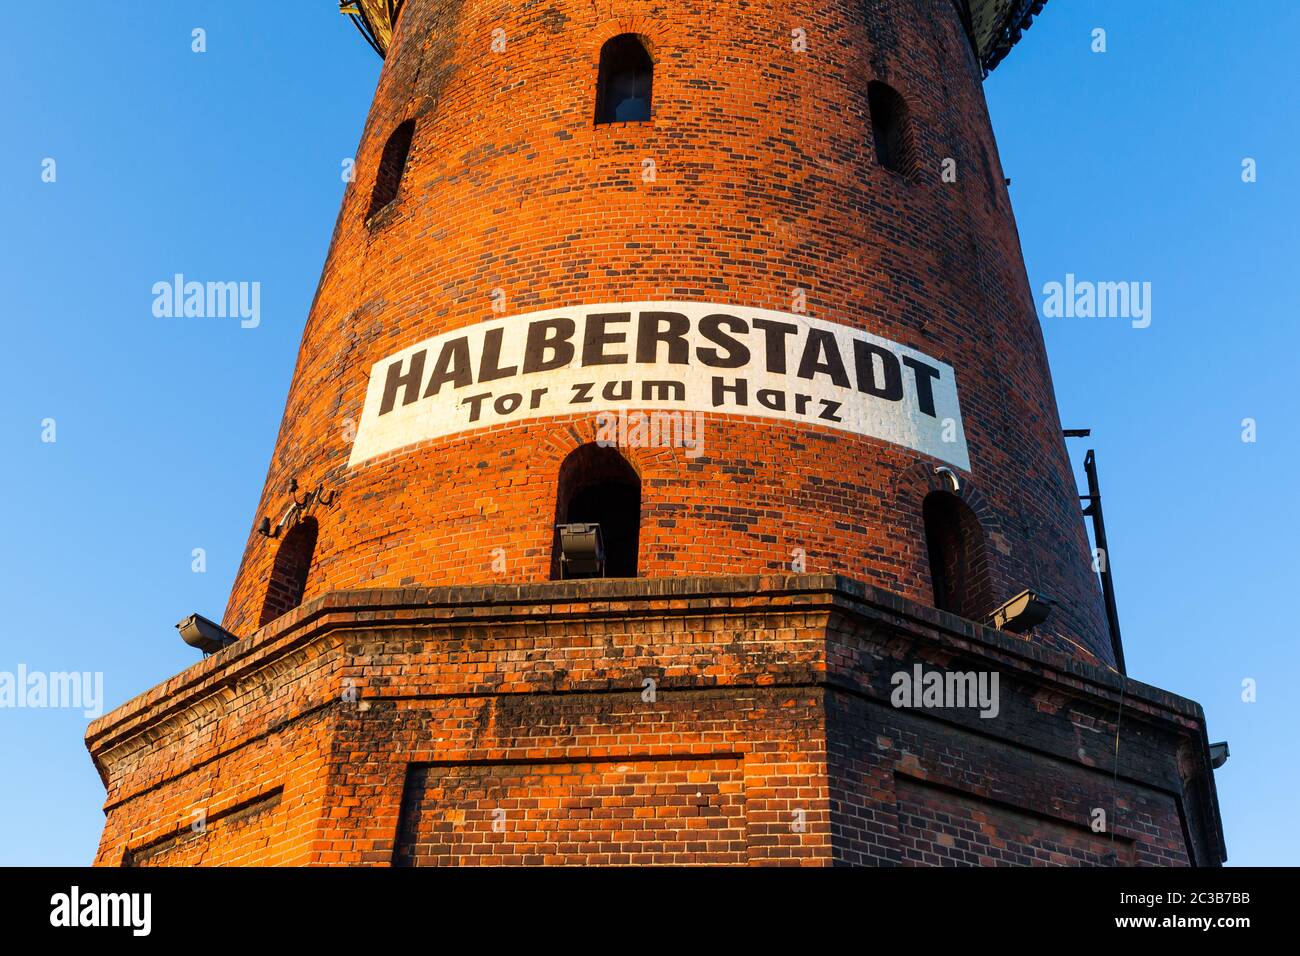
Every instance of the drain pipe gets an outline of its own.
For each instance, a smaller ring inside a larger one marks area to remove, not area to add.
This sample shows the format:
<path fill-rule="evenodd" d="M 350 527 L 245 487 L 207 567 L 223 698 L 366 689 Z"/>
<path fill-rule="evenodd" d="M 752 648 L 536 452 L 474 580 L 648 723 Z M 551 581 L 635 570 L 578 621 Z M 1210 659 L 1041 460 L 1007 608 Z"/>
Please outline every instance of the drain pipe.
<path fill-rule="evenodd" d="M 1091 449 L 1086 453 L 1084 465 L 1088 483 L 1088 495 L 1080 498 L 1088 503 L 1082 513 L 1092 519 L 1095 543 L 1100 554 L 1099 570 L 1113 653 L 1119 673 L 1127 675 L 1114 588 L 1111 556 L 1107 541 L 1095 455 L 1095 451 Z"/>

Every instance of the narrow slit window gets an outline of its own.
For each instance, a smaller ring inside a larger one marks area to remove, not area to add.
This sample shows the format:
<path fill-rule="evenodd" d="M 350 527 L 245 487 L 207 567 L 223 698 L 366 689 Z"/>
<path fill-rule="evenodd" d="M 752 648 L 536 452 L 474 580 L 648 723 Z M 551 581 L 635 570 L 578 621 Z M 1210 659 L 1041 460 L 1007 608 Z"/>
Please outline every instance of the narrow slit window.
<path fill-rule="evenodd" d="M 407 163 L 412 142 L 415 126 L 414 120 L 408 120 L 399 125 L 390 136 L 383 149 L 374 187 L 367 219 L 372 217 L 397 198 Z"/>
<path fill-rule="evenodd" d="M 982 622 L 991 611 L 991 583 L 983 530 L 976 516 L 967 504 L 955 495 L 945 492 L 932 492 L 923 503 L 923 517 L 934 598 L 934 606 L 969 620 Z"/>
<path fill-rule="evenodd" d="M 602 48 L 600 58 L 597 100 L 597 124 L 629 122 L 648 122 L 651 117 L 653 74 L 653 62 L 643 40 L 635 34 L 622 34 L 607 41 Z"/>
<path fill-rule="evenodd" d="M 318 526 L 315 518 L 307 518 L 291 527 L 281 542 L 274 561 L 258 627 L 268 624 L 301 604 L 305 591 L 314 555 L 318 533 Z"/>
<path fill-rule="evenodd" d="M 915 168 L 915 149 L 908 108 L 901 95 L 887 84 L 873 80 L 868 87 L 868 105 L 872 126 L 873 139 L 876 159 L 882 167 L 905 176 L 910 176 Z"/>

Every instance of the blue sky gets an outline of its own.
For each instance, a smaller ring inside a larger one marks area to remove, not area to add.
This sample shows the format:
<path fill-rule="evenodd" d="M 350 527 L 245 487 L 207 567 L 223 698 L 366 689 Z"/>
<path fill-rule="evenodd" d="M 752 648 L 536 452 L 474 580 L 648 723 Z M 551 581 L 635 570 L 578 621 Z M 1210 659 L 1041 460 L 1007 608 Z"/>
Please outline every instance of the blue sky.
<path fill-rule="evenodd" d="M 0 76 L 10 93 L 0 164 L 0 286 L 8 340 L 0 355 L 0 496 L 5 514 L 0 563 L 0 670 L 103 671 L 106 707 L 114 707 L 195 661 L 171 626 L 192 610 L 220 617 L 261 489 L 301 334 L 343 190 L 341 163 L 354 152 L 380 63 L 330 1 L 67 3 L 9 9 Z M 1300 5 L 1284 0 L 1052 3 L 986 85 L 1034 293 L 1071 272 L 1083 280 L 1152 282 L 1152 325 L 1139 330 L 1123 319 L 1043 319 L 1064 424 L 1094 429 L 1092 440 L 1072 443 L 1076 461 L 1097 448 L 1130 675 L 1202 702 L 1213 740 L 1229 739 L 1233 756 L 1217 777 L 1232 864 L 1295 864 L 1300 840 L 1289 814 L 1300 782 L 1291 691 L 1300 676 L 1290 605 L 1300 564 L 1291 537 L 1300 525 L 1294 475 L 1300 464 L 1295 281 L 1300 70 L 1291 40 L 1300 30 Z M 86 720 L 78 710 L 0 710 L 0 864 L 86 864 L 102 828 L 102 787 L 81 742 Z M 261 282 L 261 326 L 242 330 L 237 321 L 154 319 L 150 287 L 176 273 Z M 1241 182 L 1242 158 L 1258 160 L 1258 183 Z M 191 53 L 192 28 L 206 28 L 208 53 Z M 1089 51 L 1095 27 L 1107 30 L 1107 53 Z M 1256 703 L 1241 701 L 1243 678 L 1259 682 Z M 1242 418 L 1257 420 L 1257 442 L 1242 442 Z M 40 181 L 44 158 L 56 159 L 57 182 Z M 42 420 L 54 418 L 57 442 L 42 442 Z M 206 573 L 192 571 L 194 548 L 206 550 Z"/>

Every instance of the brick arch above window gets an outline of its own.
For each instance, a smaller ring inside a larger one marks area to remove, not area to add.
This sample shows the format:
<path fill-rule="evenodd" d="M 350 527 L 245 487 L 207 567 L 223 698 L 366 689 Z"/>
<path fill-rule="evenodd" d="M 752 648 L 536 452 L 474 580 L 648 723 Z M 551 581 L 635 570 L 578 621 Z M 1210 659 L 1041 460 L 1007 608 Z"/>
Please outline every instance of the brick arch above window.
<path fill-rule="evenodd" d="M 412 117 L 404 120 L 395 127 L 384 143 L 376 169 L 366 217 L 368 222 L 397 201 L 401 193 L 401 187 L 407 171 L 416 129 L 416 119 Z"/>
<path fill-rule="evenodd" d="M 265 626 L 300 605 L 304 596 L 314 559 L 319 530 L 316 518 L 306 517 L 290 528 L 279 542 L 269 577 L 258 627 Z"/>
<path fill-rule="evenodd" d="M 947 466 L 931 461 L 920 461 L 900 473 L 896 483 L 896 495 L 910 497 L 920 504 L 930 491 L 948 491 L 964 502 L 977 517 L 993 549 L 1003 554 L 1010 554 L 1011 548 L 999 515 L 988 502 L 978 483 L 969 476 Z M 957 476 L 959 485 L 955 492 L 947 475 L 949 471 Z"/>

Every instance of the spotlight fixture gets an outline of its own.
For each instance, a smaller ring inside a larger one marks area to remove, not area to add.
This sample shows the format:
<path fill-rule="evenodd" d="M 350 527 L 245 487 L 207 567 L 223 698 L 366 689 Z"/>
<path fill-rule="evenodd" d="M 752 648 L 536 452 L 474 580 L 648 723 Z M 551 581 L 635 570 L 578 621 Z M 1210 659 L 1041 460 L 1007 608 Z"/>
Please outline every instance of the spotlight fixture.
<path fill-rule="evenodd" d="M 211 654 L 238 640 L 237 636 L 227 631 L 219 625 L 195 612 L 177 624 L 176 628 L 186 643 L 200 650 L 205 654 Z"/>
<path fill-rule="evenodd" d="M 603 577 L 605 573 L 605 553 L 600 525 L 596 523 L 570 523 L 557 525 L 559 537 L 561 578 Z"/>
<path fill-rule="evenodd" d="M 1209 748 L 1211 759 L 1211 764 L 1214 769 L 1218 769 L 1226 763 L 1230 755 L 1228 741 L 1221 741 L 1223 742 L 1212 743 Z"/>
<path fill-rule="evenodd" d="M 1055 605 L 1054 601 L 1027 588 L 1006 602 L 992 613 L 989 620 L 989 625 L 997 629 L 1017 633 L 1022 633 L 1042 623 Z"/>

